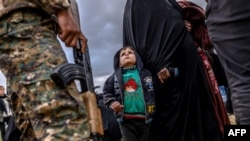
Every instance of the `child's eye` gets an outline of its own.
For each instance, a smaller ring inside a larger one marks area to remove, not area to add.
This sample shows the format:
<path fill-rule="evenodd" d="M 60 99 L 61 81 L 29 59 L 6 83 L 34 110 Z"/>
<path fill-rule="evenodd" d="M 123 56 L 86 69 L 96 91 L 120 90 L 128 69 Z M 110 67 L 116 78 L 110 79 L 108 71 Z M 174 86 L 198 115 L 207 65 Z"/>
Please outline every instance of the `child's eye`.
<path fill-rule="evenodd" d="M 124 56 L 125 55 L 124 51 L 123 54 L 122 52 L 120 56 Z"/>
<path fill-rule="evenodd" d="M 128 54 L 133 54 L 133 52 L 131 51 L 129 51 Z"/>

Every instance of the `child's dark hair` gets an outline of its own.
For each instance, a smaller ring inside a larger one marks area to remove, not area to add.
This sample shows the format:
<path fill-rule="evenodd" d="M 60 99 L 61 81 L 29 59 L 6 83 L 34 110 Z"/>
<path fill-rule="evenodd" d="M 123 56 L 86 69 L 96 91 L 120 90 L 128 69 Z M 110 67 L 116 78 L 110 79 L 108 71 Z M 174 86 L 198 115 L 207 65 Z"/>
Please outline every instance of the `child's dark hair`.
<path fill-rule="evenodd" d="M 131 46 L 125 46 L 121 48 L 120 51 L 121 53 L 121 51 L 129 48 L 129 49 L 134 50 Z"/>
<path fill-rule="evenodd" d="M 122 51 L 128 49 L 130 49 L 134 51 L 134 49 L 130 46 L 126 46 L 122 47 L 119 51 L 119 55 L 121 52 Z"/>

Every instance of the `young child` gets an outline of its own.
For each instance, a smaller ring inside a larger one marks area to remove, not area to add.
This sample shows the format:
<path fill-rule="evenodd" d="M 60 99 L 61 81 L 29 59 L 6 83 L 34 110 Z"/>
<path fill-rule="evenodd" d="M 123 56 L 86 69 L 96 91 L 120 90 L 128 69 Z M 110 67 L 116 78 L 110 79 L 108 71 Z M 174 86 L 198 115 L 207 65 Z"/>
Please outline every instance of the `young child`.
<path fill-rule="evenodd" d="M 114 57 L 114 72 L 106 81 L 104 85 L 103 94 L 104 102 L 106 106 L 113 110 L 116 116 L 117 120 L 120 124 L 120 126 L 124 141 L 149 141 L 150 137 L 150 124 L 152 120 L 153 115 L 155 111 L 155 103 L 153 83 L 151 73 L 143 68 L 143 64 L 139 56 L 134 49 L 128 46 L 129 47 L 124 47 L 117 52 Z"/>

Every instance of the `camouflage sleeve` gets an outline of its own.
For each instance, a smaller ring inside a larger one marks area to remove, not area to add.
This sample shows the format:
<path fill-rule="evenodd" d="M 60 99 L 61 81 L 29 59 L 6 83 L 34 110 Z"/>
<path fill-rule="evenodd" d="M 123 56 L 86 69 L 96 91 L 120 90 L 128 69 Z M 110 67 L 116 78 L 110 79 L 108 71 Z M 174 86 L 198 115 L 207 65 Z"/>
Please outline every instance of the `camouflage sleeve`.
<path fill-rule="evenodd" d="M 34 2 L 35 2 L 40 6 L 44 9 L 42 10 L 44 10 L 50 14 L 54 14 L 59 10 L 61 10 L 66 9 L 70 7 L 70 0 L 34 0 Z"/>

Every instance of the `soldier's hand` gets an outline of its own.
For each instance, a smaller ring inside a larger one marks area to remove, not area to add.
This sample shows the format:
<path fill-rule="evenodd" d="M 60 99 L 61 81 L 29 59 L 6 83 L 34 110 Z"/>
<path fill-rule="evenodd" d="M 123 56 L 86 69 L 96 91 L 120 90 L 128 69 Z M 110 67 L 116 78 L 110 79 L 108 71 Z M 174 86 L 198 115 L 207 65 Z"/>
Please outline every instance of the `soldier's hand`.
<path fill-rule="evenodd" d="M 57 21 L 59 26 L 58 33 L 59 38 L 64 42 L 67 47 L 76 47 L 78 39 L 80 39 L 82 47 L 81 48 L 82 53 L 84 53 L 86 52 L 87 44 L 87 39 L 81 31 L 81 29 L 79 25 L 74 18 L 70 10 L 69 9 L 67 10 L 62 10 L 57 12 Z"/>

